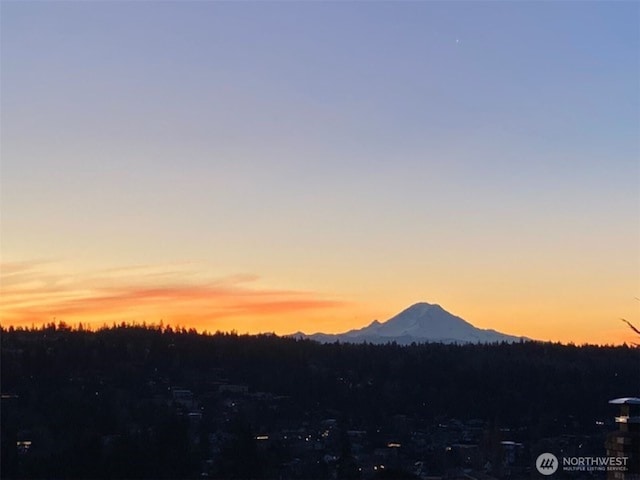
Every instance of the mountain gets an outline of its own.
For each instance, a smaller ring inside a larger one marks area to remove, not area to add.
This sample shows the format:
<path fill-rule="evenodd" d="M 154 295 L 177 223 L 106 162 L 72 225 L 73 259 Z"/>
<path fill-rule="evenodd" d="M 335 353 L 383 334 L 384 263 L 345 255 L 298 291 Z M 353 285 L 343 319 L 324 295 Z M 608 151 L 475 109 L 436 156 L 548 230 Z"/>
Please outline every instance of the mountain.
<path fill-rule="evenodd" d="M 518 342 L 528 338 L 509 335 L 490 329 L 483 329 L 477 328 L 465 320 L 446 311 L 439 305 L 422 302 L 411 306 L 385 322 L 374 321 L 368 326 L 339 334 L 316 333 L 311 335 L 306 335 L 300 332 L 292 336 L 299 338 L 308 338 L 325 343 L 335 342 L 362 343 L 366 342 L 378 344 L 392 342 L 403 344 L 435 342 L 444 343 L 477 343 Z"/>

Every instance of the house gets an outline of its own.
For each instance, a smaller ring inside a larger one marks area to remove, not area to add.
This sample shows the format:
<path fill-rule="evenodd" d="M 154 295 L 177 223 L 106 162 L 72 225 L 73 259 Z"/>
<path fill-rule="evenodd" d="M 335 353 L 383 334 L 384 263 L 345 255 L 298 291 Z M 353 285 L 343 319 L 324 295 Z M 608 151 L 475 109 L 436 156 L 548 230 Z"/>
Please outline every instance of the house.
<path fill-rule="evenodd" d="M 611 469 L 607 471 L 607 480 L 640 480 L 640 398 L 632 397 L 612 399 L 609 403 L 613 405 L 618 405 L 620 409 L 620 415 L 614 418 L 620 429 L 609 434 L 606 439 L 605 446 L 608 456 L 613 457 L 627 457 L 625 469 Z"/>

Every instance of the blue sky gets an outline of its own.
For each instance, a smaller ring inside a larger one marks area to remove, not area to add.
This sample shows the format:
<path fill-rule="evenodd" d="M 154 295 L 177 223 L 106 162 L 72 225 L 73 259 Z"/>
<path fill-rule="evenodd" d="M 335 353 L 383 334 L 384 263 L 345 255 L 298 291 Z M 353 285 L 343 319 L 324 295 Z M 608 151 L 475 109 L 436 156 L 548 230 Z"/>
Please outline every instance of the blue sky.
<path fill-rule="evenodd" d="M 193 271 L 171 282 L 192 284 L 243 273 L 260 279 L 254 288 L 295 290 L 342 301 L 345 306 L 306 323 L 299 311 L 277 329 L 337 329 L 393 314 L 415 300 L 438 302 L 473 322 L 528 336 L 567 337 L 553 330 L 561 323 L 590 325 L 588 339 L 609 331 L 609 317 L 634 316 L 640 281 L 639 120 L 639 7 L 633 2 L 6 2 L 2 3 L 2 262 L 44 262 L 60 276 L 82 277 L 98 269 L 189 264 Z M 247 330 L 270 329 L 270 319 Z M 242 327 L 244 320 L 230 318 L 227 324 Z"/>

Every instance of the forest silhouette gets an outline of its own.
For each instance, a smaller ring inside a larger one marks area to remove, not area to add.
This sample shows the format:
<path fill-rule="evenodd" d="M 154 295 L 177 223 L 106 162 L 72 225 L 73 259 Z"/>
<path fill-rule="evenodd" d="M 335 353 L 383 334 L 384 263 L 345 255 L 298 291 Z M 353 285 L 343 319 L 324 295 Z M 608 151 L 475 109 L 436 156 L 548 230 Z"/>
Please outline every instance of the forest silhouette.
<path fill-rule="evenodd" d="M 281 442 L 270 441 L 267 449 L 258 440 L 261 433 L 270 432 L 273 439 L 302 426 L 335 421 L 336 439 L 323 444 L 333 457 L 336 478 L 359 477 L 347 431 L 390 432 L 410 440 L 412 431 L 425 431 L 444 422 L 481 421 L 487 437 L 505 429 L 527 442 L 562 434 L 591 434 L 613 415 L 607 401 L 639 392 L 640 349 L 628 346 L 567 345 L 537 342 L 486 344 L 415 344 L 411 346 L 332 343 L 326 344 L 272 335 L 202 334 L 192 329 L 124 324 L 92 331 L 52 323 L 37 329 L 2 328 L 2 431 L 2 478 L 194 478 L 204 473 L 212 478 L 279 478 L 282 468 L 301 456 Z M 301 477 L 325 478 L 330 474 L 322 464 L 316 470 L 302 469 Z M 405 427 L 396 428 L 400 417 Z M 375 433 L 368 442 L 376 444 Z"/>

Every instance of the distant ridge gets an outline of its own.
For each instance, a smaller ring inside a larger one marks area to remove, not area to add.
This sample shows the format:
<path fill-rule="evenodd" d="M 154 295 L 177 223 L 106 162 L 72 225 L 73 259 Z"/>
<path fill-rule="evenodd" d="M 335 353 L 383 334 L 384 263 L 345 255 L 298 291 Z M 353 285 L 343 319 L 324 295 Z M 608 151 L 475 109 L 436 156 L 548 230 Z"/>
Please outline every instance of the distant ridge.
<path fill-rule="evenodd" d="M 490 329 L 483 329 L 477 328 L 467 321 L 444 310 L 440 305 L 421 302 L 409 307 L 385 322 L 374 321 L 368 326 L 338 334 L 315 333 L 309 336 L 301 332 L 292 335 L 297 338 L 307 338 L 326 343 L 338 341 L 352 343 L 369 343 L 380 344 L 394 342 L 404 345 L 414 343 L 476 343 L 519 342 L 529 338 L 510 335 Z"/>

